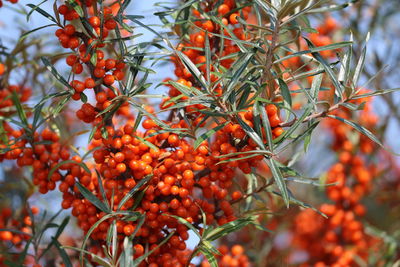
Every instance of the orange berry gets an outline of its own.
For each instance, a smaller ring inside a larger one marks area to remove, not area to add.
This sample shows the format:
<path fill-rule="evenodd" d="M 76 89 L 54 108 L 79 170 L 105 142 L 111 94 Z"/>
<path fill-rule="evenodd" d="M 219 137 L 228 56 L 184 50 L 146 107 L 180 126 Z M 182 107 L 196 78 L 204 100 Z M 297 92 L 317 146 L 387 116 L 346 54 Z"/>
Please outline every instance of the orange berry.
<path fill-rule="evenodd" d="M 96 16 L 91 17 L 89 18 L 89 22 L 92 27 L 99 27 L 100 25 L 100 18 Z"/>
<path fill-rule="evenodd" d="M 112 85 L 114 83 L 115 79 L 113 75 L 110 75 L 108 74 L 104 76 L 103 80 L 104 84 L 108 85 Z"/>
<path fill-rule="evenodd" d="M 238 13 L 234 13 L 229 16 L 229 20 L 231 24 L 236 24 L 238 23 L 238 19 L 239 15 Z"/>
<path fill-rule="evenodd" d="M 225 4 L 221 4 L 218 8 L 218 12 L 220 15 L 224 15 L 230 11 L 230 10 L 229 6 Z"/>

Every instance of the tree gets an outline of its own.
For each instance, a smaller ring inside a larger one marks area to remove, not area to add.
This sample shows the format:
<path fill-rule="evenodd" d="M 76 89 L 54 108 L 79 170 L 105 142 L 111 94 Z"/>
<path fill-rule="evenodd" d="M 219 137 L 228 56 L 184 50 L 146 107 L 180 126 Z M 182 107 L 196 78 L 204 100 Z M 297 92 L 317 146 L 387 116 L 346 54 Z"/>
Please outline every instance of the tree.
<path fill-rule="evenodd" d="M 41 16 L 51 24 L 23 31 L 16 44 L 4 46 L 0 62 L 0 158 L 3 169 L 0 226 L 1 263 L 6 266 L 308 266 L 390 266 L 399 263 L 398 233 L 395 228 L 396 215 L 385 210 L 386 223 L 376 223 L 377 210 L 398 203 L 396 192 L 400 183 L 396 153 L 382 142 L 388 122 L 378 120 L 386 116 L 375 113 L 372 97 L 382 95 L 389 108 L 388 116 L 399 117 L 392 93 L 399 88 L 386 89 L 382 80 L 382 60 L 368 61 L 366 45 L 370 35 L 360 24 L 353 24 L 353 34 L 343 27 L 350 16 L 365 9 L 364 3 L 329 1 L 213 1 L 184 1 L 177 3 L 158 3 L 152 15 L 159 25 L 148 25 L 130 0 L 68 0 L 54 2 L 53 9 L 47 1 L 18 8 L 26 17 Z M 62 198 L 60 212 L 31 206 L 34 200 Z M 370 30 L 374 30 L 380 17 L 378 5 L 365 20 Z M 154 70 L 165 64 L 174 70 L 174 78 Z M 139 29 L 155 36 L 152 40 L 142 40 Z M 65 229 L 82 230 L 82 235 L 73 235 Z M 382 198 L 387 194 L 394 194 L 390 199 Z M 319 172 L 310 174 L 307 167 Z"/>

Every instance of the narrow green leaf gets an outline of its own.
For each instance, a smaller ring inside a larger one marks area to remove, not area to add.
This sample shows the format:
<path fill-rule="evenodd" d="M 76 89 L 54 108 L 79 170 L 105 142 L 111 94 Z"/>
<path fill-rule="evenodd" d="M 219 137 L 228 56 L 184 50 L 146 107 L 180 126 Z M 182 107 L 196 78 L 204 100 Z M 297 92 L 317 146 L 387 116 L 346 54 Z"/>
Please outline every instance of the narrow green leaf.
<path fill-rule="evenodd" d="M 152 178 L 152 175 L 148 175 L 142 179 L 136 184 L 134 188 L 133 188 L 123 197 L 118 206 L 117 210 L 120 210 L 121 208 L 126 202 L 127 201 L 134 196 L 135 193 L 144 185 Z"/>
<path fill-rule="evenodd" d="M 199 229 L 196 229 L 194 225 L 190 223 L 185 219 L 181 217 L 169 214 L 162 214 L 165 216 L 171 217 L 176 219 L 180 223 L 184 225 L 189 229 L 193 231 L 197 236 L 199 239 L 203 239 L 202 238 L 198 230 Z"/>
<path fill-rule="evenodd" d="M 27 20 L 29 20 L 30 14 L 34 11 L 38 12 L 39 13 L 48 19 L 52 21 L 57 24 L 58 23 L 56 19 L 48 13 L 42 9 L 37 5 L 32 4 L 28 4 L 26 5 L 32 9 L 30 13 L 28 13 Z M 41 2 L 43 3 L 46 1 Z"/>
<path fill-rule="evenodd" d="M 44 63 L 46 67 L 58 81 L 67 87 L 67 88 L 72 89 L 71 85 L 64 79 L 62 75 L 60 75 L 53 65 L 50 62 L 47 58 L 43 57 L 41 57 L 42 62 Z"/>
<path fill-rule="evenodd" d="M 79 190 L 82 195 L 94 205 L 101 210 L 106 213 L 110 213 L 111 212 L 110 208 L 109 208 L 99 199 L 89 190 L 77 181 L 76 183 L 75 183 Z"/>
<path fill-rule="evenodd" d="M 66 267 L 73 267 L 72 263 L 68 255 L 65 250 L 58 241 L 57 238 L 53 237 L 52 238 L 52 242 L 58 250 L 61 257 L 65 266 Z"/>
<path fill-rule="evenodd" d="M 287 102 L 290 107 L 292 106 L 292 100 L 290 91 L 287 85 L 283 80 L 279 78 L 278 80 L 281 93 L 285 102 Z"/>
<path fill-rule="evenodd" d="M 273 140 L 273 137 L 271 127 L 270 125 L 268 116 L 264 106 L 260 103 L 258 103 L 257 106 L 258 112 L 260 113 L 263 125 L 263 127 L 266 133 L 266 138 L 268 143 L 268 147 L 271 152 L 272 154 L 274 149 L 274 148 L 272 140 Z"/>
<path fill-rule="evenodd" d="M 344 89 L 342 85 L 339 82 L 335 74 L 332 69 L 323 57 L 317 52 L 313 52 L 312 54 L 315 59 L 320 62 L 323 67 L 330 78 L 335 87 L 336 90 L 335 91 L 336 95 L 341 99 L 343 96 Z M 315 47 L 311 41 L 304 37 L 303 37 L 311 48 Z"/>
<path fill-rule="evenodd" d="M 284 180 L 281 172 L 275 160 L 271 158 L 267 159 L 266 157 L 266 161 L 273 175 L 275 181 L 279 189 L 282 194 L 282 196 L 287 208 L 289 208 L 289 203 L 290 201 L 289 196 L 288 189 Z"/>
<path fill-rule="evenodd" d="M 22 35 L 21 36 L 18 41 L 19 42 L 21 42 L 27 37 L 34 32 L 35 32 L 42 29 L 52 26 L 57 26 L 57 24 L 47 24 L 49 25 L 45 25 L 34 29 L 26 32 Z"/>
<path fill-rule="evenodd" d="M 208 262 L 211 267 L 218 267 L 218 263 L 213 253 L 209 250 L 203 247 L 200 247 L 199 249 L 206 258 Z"/>
<path fill-rule="evenodd" d="M 400 91 L 400 88 L 394 88 L 390 89 L 384 89 L 378 90 L 363 94 L 358 94 L 354 96 L 351 97 L 352 100 L 363 98 L 375 96 L 386 94 L 398 91 Z"/>
<path fill-rule="evenodd" d="M 256 216 L 248 216 L 250 217 L 239 218 L 235 220 L 222 225 L 210 231 L 207 235 L 203 236 L 204 240 L 207 241 L 213 241 L 218 239 L 228 234 L 239 230 L 248 225 L 253 223 L 256 219 Z"/>
<path fill-rule="evenodd" d="M 175 52 L 192 75 L 198 82 L 202 88 L 206 89 L 207 91 L 208 87 L 208 84 L 204 77 L 200 71 L 192 61 L 184 54 L 180 51 L 176 50 Z"/>
<path fill-rule="evenodd" d="M 25 130 L 29 130 L 27 117 L 25 111 L 22 106 L 18 95 L 17 95 L 16 91 L 12 91 L 12 100 L 15 107 L 17 111 L 19 117 L 24 126 Z"/>
<path fill-rule="evenodd" d="M 202 142 L 206 140 L 212 136 L 219 130 L 226 126 L 229 122 L 225 122 L 223 123 L 218 125 L 212 129 L 204 133 L 198 137 L 194 143 L 194 150 L 195 150 L 200 146 Z"/>
<path fill-rule="evenodd" d="M 253 139 L 260 148 L 265 150 L 265 146 L 262 139 L 260 137 L 250 126 L 239 117 L 237 117 L 238 122 L 241 126 L 244 131 L 249 135 L 249 137 Z"/>
<path fill-rule="evenodd" d="M 376 136 L 370 131 L 364 127 L 356 123 L 343 118 L 339 117 L 335 115 L 328 115 L 326 116 L 340 121 L 345 123 L 369 138 L 370 139 L 384 149 L 390 152 L 395 155 L 400 156 L 400 154 L 394 152 L 390 149 L 386 148 Z"/>
<path fill-rule="evenodd" d="M 354 87 L 356 87 L 360 78 L 361 74 L 364 67 L 366 54 L 366 46 L 364 46 L 362 50 L 361 55 L 357 64 L 353 78 L 352 82 Z M 369 37 L 369 32 L 368 35 Z M 367 39 L 369 38 L 368 36 Z"/>
<path fill-rule="evenodd" d="M 51 169 L 48 175 L 48 179 L 50 179 L 50 178 L 56 170 L 57 170 L 63 165 L 72 163 L 73 164 L 79 165 L 81 167 L 88 173 L 91 173 L 90 169 L 88 168 L 86 164 L 82 162 L 78 162 L 73 160 L 67 160 L 60 162 Z"/>

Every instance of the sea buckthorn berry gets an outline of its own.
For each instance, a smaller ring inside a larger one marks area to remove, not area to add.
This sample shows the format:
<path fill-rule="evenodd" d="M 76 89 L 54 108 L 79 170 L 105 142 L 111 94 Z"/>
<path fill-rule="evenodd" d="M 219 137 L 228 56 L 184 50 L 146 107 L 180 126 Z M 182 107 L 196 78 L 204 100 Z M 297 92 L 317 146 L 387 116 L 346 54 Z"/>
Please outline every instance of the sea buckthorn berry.
<path fill-rule="evenodd" d="M 128 236 L 132 235 L 135 230 L 135 228 L 132 224 L 128 224 L 124 226 L 123 231 L 126 236 Z"/>
<path fill-rule="evenodd" d="M 115 20 L 113 19 L 108 19 L 107 22 L 106 20 L 104 25 L 108 30 L 112 30 L 116 28 L 117 26 L 117 24 Z"/>
<path fill-rule="evenodd" d="M 114 77 L 118 80 L 123 80 L 125 76 L 124 72 L 118 69 L 114 70 L 113 73 Z"/>
<path fill-rule="evenodd" d="M 214 30 L 214 25 L 212 21 L 209 20 L 207 21 L 202 24 L 202 28 L 205 30 L 209 32 L 213 32 Z"/>
<path fill-rule="evenodd" d="M 69 10 L 69 8 L 65 5 L 61 5 L 60 7 L 59 5 L 58 12 L 62 15 L 66 15 Z"/>
<path fill-rule="evenodd" d="M 230 11 L 230 10 L 229 6 L 225 4 L 221 4 L 218 8 L 218 12 L 220 15 L 224 15 Z"/>
<path fill-rule="evenodd" d="M 126 170 L 126 165 L 124 163 L 121 163 L 117 164 L 116 168 L 119 173 L 124 173 Z"/>
<path fill-rule="evenodd" d="M 110 75 L 108 74 L 104 76 L 103 80 L 104 84 L 108 85 L 112 85 L 114 83 L 115 79 L 113 75 Z"/>
<path fill-rule="evenodd" d="M 278 137 L 285 131 L 280 127 L 278 127 L 273 130 L 273 134 L 277 137 Z"/>
<path fill-rule="evenodd" d="M 229 16 L 229 20 L 231 24 L 236 24 L 238 23 L 238 19 L 239 15 L 238 13 L 233 13 Z"/>
<path fill-rule="evenodd" d="M 93 73 L 96 78 L 102 78 L 105 74 L 105 70 L 101 68 L 95 68 Z"/>
<path fill-rule="evenodd" d="M 95 87 L 96 84 L 95 83 L 94 79 L 90 78 L 86 78 L 88 79 L 85 79 L 85 87 L 90 89 Z"/>
<path fill-rule="evenodd" d="M 114 159 L 118 162 L 123 162 L 125 159 L 125 155 L 122 153 L 121 152 L 117 152 L 114 157 Z"/>
<path fill-rule="evenodd" d="M 75 55 L 69 55 L 66 59 L 66 61 L 67 65 L 72 66 L 77 62 L 77 56 Z"/>
<path fill-rule="evenodd" d="M 96 16 L 92 16 L 94 17 L 90 17 L 88 21 L 89 21 L 90 25 L 95 28 L 95 27 L 99 27 L 100 25 L 100 18 Z"/>
<path fill-rule="evenodd" d="M 189 170 L 185 170 L 183 174 L 183 177 L 186 179 L 193 179 L 194 177 L 193 171 Z"/>
<path fill-rule="evenodd" d="M 108 59 L 105 61 L 105 65 L 106 69 L 111 70 L 109 69 L 114 69 L 116 66 L 116 60 L 114 59 Z"/>
<path fill-rule="evenodd" d="M 69 24 L 70 25 L 66 25 L 64 28 L 65 33 L 69 35 L 73 35 L 75 32 L 75 27 L 73 25 Z"/>
<path fill-rule="evenodd" d="M 266 110 L 269 117 L 270 115 L 270 117 L 276 114 L 277 114 L 278 110 L 277 106 L 273 104 L 270 104 L 266 106 Z"/>

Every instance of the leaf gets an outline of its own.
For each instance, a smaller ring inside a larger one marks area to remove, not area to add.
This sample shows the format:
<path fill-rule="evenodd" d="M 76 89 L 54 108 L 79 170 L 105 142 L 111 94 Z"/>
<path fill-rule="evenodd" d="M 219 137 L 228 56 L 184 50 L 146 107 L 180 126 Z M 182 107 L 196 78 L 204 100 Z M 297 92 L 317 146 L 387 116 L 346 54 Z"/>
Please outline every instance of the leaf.
<path fill-rule="evenodd" d="M 253 51 L 252 52 L 243 54 L 240 58 L 238 58 L 230 70 L 230 73 L 233 72 L 232 77 L 229 78 L 229 82 L 227 86 L 224 90 L 223 99 L 223 101 L 226 101 L 231 95 L 232 94 L 235 87 L 238 83 L 244 72 L 249 65 L 254 56 L 255 55 Z"/>
<path fill-rule="evenodd" d="M 84 17 L 84 13 L 82 7 L 75 1 L 77 0 L 67 0 L 68 4 L 72 6 L 75 11 L 77 12 L 80 17 Z"/>
<path fill-rule="evenodd" d="M 384 149 L 390 152 L 395 155 L 400 156 L 400 154 L 393 152 L 392 150 L 385 147 L 374 134 L 364 127 L 356 123 L 343 118 L 339 117 L 335 115 L 328 115 L 326 116 L 337 120 L 338 120 L 347 124 L 364 135 Z"/>
<path fill-rule="evenodd" d="M 58 241 L 57 238 L 52 237 L 52 242 L 56 247 L 57 248 L 65 266 L 66 267 L 73 267 L 72 263 L 68 255 L 65 250 Z"/>
<path fill-rule="evenodd" d="M 335 87 L 336 88 L 335 93 L 339 98 L 342 98 L 343 96 L 343 91 L 344 91 L 343 87 L 335 76 L 335 74 L 331 68 L 322 56 L 317 52 L 313 52 L 312 54 L 315 59 L 320 62 L 323 67 L 330 78 Z M 306 41 L 310 47 L 314 47 L 313 43 L 309 40 L 307 38 L 303 37 Z"/>
<path fill-rule="evenodd" d="M 199 239 L 203 239 L 202 238 L 198 230 L 199 229 L 196 229 L 194 225 L 190 223 L 185 219 L 181 217 L 169 214 L 163 214 L 161 215 L 166 216 L 174 218 L 180 223 L 184 225 L 189 229 L 193 231 Z"/>
<path fill-rule="evenodd" d="M 218 267 L 218 263 L 213 253 L 209 250 L 203 247 L 200 247 L 199 249 L 203 254 L 206 258 L 208 262 L 211 267 Z"/>
<path fill-rule="evenodd" d="M 45 25 L 34 29 L 26 32 L 23 34 L 21 36 L 18 41 L 19 42 L 21 42 L 32 33 L 45 28 L 52 26 L 57 26 L 57 24 L 47 24 L 49 25 Z"/>
<path fill-rule="evenodd" d="M 351 0 L 341 4 L 335 4 L 319 8 L 312 9 L 306 12 L 309 13 L 322 13 L 336 11 L 341 10 L 347 7 L 351 6 L 355 3 L 359 1 L 360 0 Z"/>
<path fill-rule="evenodd" d="M 67 87 L 67 88 L 72 89 L 71 85 L 64 79 L 62 75 L 60 75 L 53 65 L 50 62 L 47 58 L 43 57 L 41 57 L 42 62 L 44 63 L 46 67 L 58 81 Z"/>
<path fill-rule="evenodd" d="M 239 117 L 237 117 L 238 122 L 241 126 L 244 131 L 249 135 L 249 137 L 253 139 L 259 147 L 265 150 L 265 146 L 262 139 L 260 137 L 250 126 Z"/>
<path fill-rule="evenodd" d="M 43 250 L 40 256 L 41 257 L 46 254 L 46 253 L 53 245 L 57 245 L 56 244 L 54 241 L 58 242 L 57 241 L 58 239 L 62 232 L 63 232 L 69 221 L 70 217 L 66 217 L 58 227 L 58 228 L 55 235 L 52 238 L 52 242 L 51 242 L 47 245 L 46 249 Z"/>
<path fill-rule="evenodd" d="M 313 99 L 313 103 L 315 106 L 315 102 L 318 98 L 319 91 L 320 91 L 323 78 L 323 74 L 321 73 L 316 75 L 315 75 L 312 81 L 312 84 L 310 89 L 310 93 L 311 97 Z M 317 69 L 318 72 L 323 70 L 323 66 L 319 66 Z"/>
<path fill-rule="evenodd" d="M 83 249 L 78 248 L 69 246 L 62 246 L 62 248 L 67 249 L 69 249 L 77 251 L 81 253 L 82 254 L 86 254 L 90 255 L 92 259 L 90 260 L 92 261 L 99 264 L 100 266 L 105 267 L 114 267 L 111 263 L 95 254 L 90 252 Z M 81 266 L 87 266 L 83 264 L 82 264 Z M 83 259 L 82 260 L 83 262 Z"/>
<path fill-rule="evenodd" d="M 286 185 L 281 172 L 274 159 L 268 158 L 270 159 L 266 159 L 266 161 L 273 175 L 275 181 L 279 189 L 282 194 L 282 196 L 287 208 L 289 208 L 289 196 L 288 189 Z"/>
<path fill-rule="evenodd" d="M 86 164 L 82 162 L 78 162 L 74 160 L 67 160 L 60 162 L 53 167 L 50 171 L 47 178 L 50 179 L 50 178 L 56 170 L 57 170 L 63 165 L 72 163 L 73 164 L 79 165 L 81 167 L 88 173 L 91 173 L 90 169 L 88 168 Z"/>
<path fill-rule="evenodd" d="M 28 122 L 26 114 L 21 104 L 19 97 L 16 92 L 17 91 L 12 91 L 12 100 L 15 107 L 17 111 L 19 117 L 21 121 L 24 125 L 25 130 L 29 130 Z"/>
<path fill-rule="evenodd" d="M 138 264 L 148 257 L 150 255 L 164 244 L 173 236 L 175 232 L 170 232 L 168 236 L 155 247 L 151 250 L 143 255 L 134 260 L 134 267 L 135 266 L 136 266 L 135 264 Z"/>
<path fill-rule="evenodd" d="M 212 129 L 204 133 L 198 137 L 194 143 L 194 150 L 195 150 L 200 146 L 202 142 L 206 140 L 212 136 L 219 130 L 226 126 L 229 122 L 225 122 L 223 123 L 218 125 Z"/>
<path fill-rule="evenodd" d="M 358 94 L 354 96 L 351 97 L 352 100 L 358 99 L 362 98 L 375 96 L 382 95 L 398 91 L 400 91 L 400 88 L 393 88 L 391 89 L 384 89 L 378 90 L 363 94 Z"/>
<path fill-rule="evenodd" d="M 350 67 L 352 59 L 353 48 L 352 44 L 344 55 L 341 61 L 341 65 L 338 77 L 339 82 L 340 82 L 345 85 L 347 84 L 348 78 L 350 73 L 351 67 Z M 353 38 L 351 34 L 350 38 L 351 42 Z"/>
<path fill-rule="evenodd" d="M 208 84 L 204 77 L 200 71 L 196 66 L 186 55 L 181 52 L 177 50 L 175 52 L 192 75 L 198 82 L 201 86 L 203 88 L 207 90 L 208 88 Z"/>
<path fill-rule="evenodd" d="M 354 87 L 356 87 L 358 83 L 360 77 L 363 69 L 364 68 L 366 53 L 366 45 L 365 45 L 362 50 L 361 55 L 357 64 L 353 78 L 352 82 Z M 369 32 L 368 34 L 366 40 L 367 42 L 369 38 Z"/>
<path fill-rule="evenodd" d="M 253 223 L 256 219 L 256 216 L 250 216 L 248 217 L 240 218 L 222 225 L 208 232 L 207 235 L 203 236 L 203 238 L 207 241 L 213 241 L 218 239 L 228 234 L 239 230 L 248 225 Z"/>
<path fill-rule="evenodd" d="M 134 188 L 133 188 L 123 197 L 118 206 L 117 210 L 120 210 L 122 207 L 126 202 L 127 201 L 145 184 L 152 178 L 152 175 L 148 175 L 142 179 L 136 184 Z"/>
<path fill-rule="evenodd" d="M 142 137 L 135 135 L 131 135 L 135 138 L 139 139 L 139 140 L 150 148 L 156 151 L 159 151 L 159 148 L 152 143 L 146 140 L 146 138 L 142 138 Z"/>
<path fill-rule="evenodd" d="M 94 205 L 101 210 L 106 213 L 110 213 L 111 211 L 109 207 L 108 207 L 101 201 L 89 190 L 77 181 L 75 183 L 79 190 L 82 195 Z"/>
<path fill-rule="evenodd" d="M 304 208 L 309 208 L 316 212 L 325 218 L 328 218 L 326 214 L 323 213 L 314 207 L 313 206 L 301 201 L 294 198 L 292 194 L 290 192 L 289 198 L 290 196 L 290 202 L 292 202 L 292 203 L 300 206 Z M 280 193 L 273 191 L 271 192 L 277 195 L 282 196 Z"/>
<path fill-rule="evenodd" d="M 308 50 L 299 51 L 299 52 L 292 53 L 284 57 L 278 59 L 273 62 L 273 64 L 276 64 L 283 61 L 290 59 L 290 58 L 308 54 L 310 53 L 314 53 L 323 51 L 328 50 L 333 50 L 345 47 L 351 46 L 354 43 L 350 41 L 343 41 L 345 42 L 340 42 L 323 46 L 319 46 L 315 47 L 313 44 Z"/>
<path fill-rule="evenodd" d="M 34 11 L 35 11 L 39 13 L 48 19 L 52 21 L 57 24 L 58 24 L 57 20 L 52 16 L 48 13 L 42 9 L 37 5 L 32 4 L 28 4 L 26 5 L 32 9 L 29 14 L 28 12 L 27 19 L 28 21 L 30 16 Z M 46 1 L 41 2 L 43 3 Z"/>
<path fill-rule="evenodd" d="M 289 105 L 290 107 L 292 106 L 292 102 L 291 95 L 290 91 L 287 85 L 283 80 L 279 78 L 278 80 L 281 93 L 284 99 Z"/>

